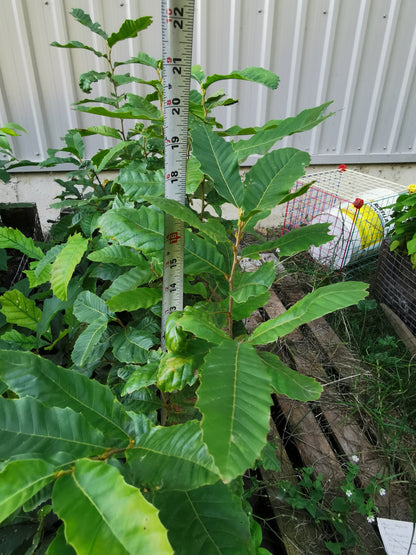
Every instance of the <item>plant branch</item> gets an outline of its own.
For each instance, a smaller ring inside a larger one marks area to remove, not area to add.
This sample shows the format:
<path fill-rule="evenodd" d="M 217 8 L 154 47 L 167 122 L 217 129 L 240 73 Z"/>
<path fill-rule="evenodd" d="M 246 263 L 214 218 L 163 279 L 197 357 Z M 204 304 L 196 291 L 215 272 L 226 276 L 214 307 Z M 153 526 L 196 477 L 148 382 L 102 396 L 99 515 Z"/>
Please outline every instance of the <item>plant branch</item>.
<path fill-rule="evenodd" d="M 235 243 L 232 247 L 233 253 L 233 261 L 231 270 L 230 274 L 228 278 L 229 288 L 229 292 L 228 309 L 227 316 L 228 330 L 228 334 L 232 339 L 232 332 L 233 320 L 232 316 L 233 302 L 233 298 L 231 294 L 233 290 L 234 284 L 234 278 L 235 274 L 239 261 L 238 251 L 243 235 L 243 231 L 244 223 L 241 219 L 243 214 L 240 208 L 237 229 L 235 233 Z"/>

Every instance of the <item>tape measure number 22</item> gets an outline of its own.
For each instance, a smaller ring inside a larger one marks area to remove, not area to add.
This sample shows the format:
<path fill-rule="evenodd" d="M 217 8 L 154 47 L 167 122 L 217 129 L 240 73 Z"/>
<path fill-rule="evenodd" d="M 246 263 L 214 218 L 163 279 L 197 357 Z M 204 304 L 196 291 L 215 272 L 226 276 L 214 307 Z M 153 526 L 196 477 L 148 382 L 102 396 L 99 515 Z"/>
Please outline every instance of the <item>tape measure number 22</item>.
<path fill-rule="evenodd" d="M 192 60 L 192 50 L 194 7 L 194 0 L 162 0 L 162 41 L 163 63 L 164 121 L 165 155 L 165 198 L 172 199 L 185 205 L 186 185 L 186 170 L 188 143 L 188 125 L 190 80 Z M 184 225 L 182 221 L 165 214 L 164 237 L 164 258 L 162 312 L 162 348 L 164 348 L 164 332 L 166 320 L 170 313 L 183 309 L 184 234 Z"/>

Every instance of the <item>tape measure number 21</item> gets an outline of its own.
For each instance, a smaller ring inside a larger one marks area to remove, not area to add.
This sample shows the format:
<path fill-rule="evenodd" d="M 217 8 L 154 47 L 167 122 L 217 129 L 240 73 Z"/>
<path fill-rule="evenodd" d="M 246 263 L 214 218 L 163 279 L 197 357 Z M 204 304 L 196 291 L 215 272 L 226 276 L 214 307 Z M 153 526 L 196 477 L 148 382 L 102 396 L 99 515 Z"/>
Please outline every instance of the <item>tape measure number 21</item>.
<path fill-rule="evenodd" d="M 165 198 L 172 199 L 185 205 L 186 183 L 186 170 L 188 143 L 189 96 L 192 59 L 192 50 L 194 7 L 194 0 L 162 0 L 162 33 L 164 112 L 165 162 Z M 164 332 L 166 320 L 170 313 L 183 308 L 184 235 L 184 225 L 182 221 L 165 214 L 164 237 L 164 258 L 162 312 L 162 349 L 164 345 Z"/>

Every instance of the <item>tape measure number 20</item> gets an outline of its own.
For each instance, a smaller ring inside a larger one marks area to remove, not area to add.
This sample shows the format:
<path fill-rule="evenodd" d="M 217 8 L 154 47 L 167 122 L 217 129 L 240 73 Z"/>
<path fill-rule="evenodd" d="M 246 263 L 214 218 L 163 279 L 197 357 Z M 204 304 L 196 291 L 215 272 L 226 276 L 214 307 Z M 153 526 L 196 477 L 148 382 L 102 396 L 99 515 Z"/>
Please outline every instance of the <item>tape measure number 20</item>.
<path fill-rule="evenodd" d="M 193 23 L 194 15 L 194 0 L 162 0 L 162 41 L 163 63 L 164 121 L 165 153 L 165 198 L 172 199 L 185 205 L 186 183 L 186 171 L 188 140 L 189 97 L 192 56 Z M 170 313 L 183 308 L 184 235 L 184 226 L 183 222 L 165 214 L 164 244 L 163 294 L 162 301 L 162 347 L 164 347 L 164 332 L 166 320 Z"/>

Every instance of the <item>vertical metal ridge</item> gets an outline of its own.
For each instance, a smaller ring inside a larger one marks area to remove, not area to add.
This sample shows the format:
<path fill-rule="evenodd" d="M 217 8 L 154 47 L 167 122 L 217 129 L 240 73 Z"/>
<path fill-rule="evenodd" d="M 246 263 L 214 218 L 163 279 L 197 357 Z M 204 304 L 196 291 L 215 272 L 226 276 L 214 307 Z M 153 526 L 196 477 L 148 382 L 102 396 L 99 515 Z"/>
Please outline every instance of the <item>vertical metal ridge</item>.
<path fill-rule="evenodd" d="M 416 70 L 416 27 L 413 33 L 407 58 L 402 82 L 399 93 L 390 134 L 387 146 L 387 153 L 392 153 L 397 147 L 401 125 L 402 125 L 405 113 L 406 104 L 410 94 L 412 81 L 414 78 Z M 415 138 L 414 149 L 416 146 L 416 136 Z"/>
<path fill-rule="evenodd" d="M 328 83 L 330 75 L 332 57 L 337 25 L 339 10 L 339 3 L 334 0 L 330 0 L 328 11 L 328 15 L 324 38 L 323 45 L 323 51 L 318 80 L 317 92 L 315 99 L 315 104 L 320 105 L 327 101 L 328 101 L 327 95 Z M 310 153 L 313 154 L 316 152 L 322 132 L 322 126 L 317 126 L 312 131 L 310 145 Z"/>
<path fill-rule="evenodd" d="M 241 4 L 239 10 L 237 4 L 240 0 L 230 0 L 229 4 L 230 22 L 230 33 L 228 39 L 228 71 L 231 72 L 234 70 L 238 69 L 239 49 L 235 48 L 235 44 L 240 44 L 240 33 L 241 11 Z M 235 117 L 232 110 L 227 110 L 226 117 L 226 126 L 229 127 L 237 122 L 233 121 Z M 229 89 L 229 93 L 231 97 L 235 96 L 237 88 L 236 82 L 232 80 L 228 84 Z"/>
<path fill-rule="evenodd" d="M 76 89 L 75 85 L 76 81 L 74 67 L 72 61 L 71 51 L 59 48 L 55 48 L 56 54 L 60 61 L 59 65 L 59 69 L 62 86 L 61 88 L 65 103 L 65 113 L 67 120 L 67 127 L 70 128 L 80 127 L 80 116 L 78 111 L 70 109 L 70 106 L 76 97 Z M 68 34 L 67 19 L 65 16 L 65 8 L 61 2 L 51 2 L 50 7 L 53 21 L 57 35 L 55 40 L 64 44 L 68 41 Z"/>
<path fill-rule="evenodd" d="M 203 38 L 205 35 L 204 21 L 206 21 L 206 4 L 205 0 L 196 0 L 195 7 L 194 30 L 194 64 L 200 64 L 205 71 L 206 63 L 206 42 Z"/>
<path fill-rule="evenodd" d="M 12 8 L 17 38 L 27 90 L 27 95 L 32 112 L 32 115 L 35 127 L 35 133 L 37 144 L 35 156 L 39 156 L 47 151 L 47 140 L 45 126 L 44 108 L 42 104 L 39 84 L 37 76 L 35 61 L 33 57 L 34 49 L 29 40 L 30 35 L 27 24 L 27 20 L 26 9 L 21 0 L 12 0 Z"/>
<path fill-rule="evenodd" d="M 260 66 L 269 70 L 271 55 L 271 51 L 273 27 L 274 25 L 275 2 L 271 0 L 265 0 L 263 10 L 263 25 L 260 52 Z M 259 91 L 258 96 L 258 102 L 256 112 L 256 119 L 257 125 L 262 125 L 267 118 L 266 114 L 269 91 L 266 87 L 262 87 Z"/>
<path fill-rule="evenodd" d="M 88 0 L 89 12 L 92 20 L 102 23 L 104 21 L 103 14 L 103 7 L 101 3 L 94 0 Z M 100 80 L 97 84 L 98 91 L 100 96 L 107 96 L 109 93 L 108 88 L 105 84 L 105 81 Z M 93 48 L 101 52 L 102 45 L 99 42 L 99 35 L 92 33 L 91 36 Z M 100 59 L 93 54 L 94 58 L 94 66 L 96 71 L 100 72 L 102 68 L 100 66 Z M 112 145 L 112 141 L 107 137 L 102 137 L 105 148 L 110 148 Z M 100 116 L 101 125 L 108 125 L 107 117 Z M 114 126 L 114 121 L 110 123 Z M 87 119 L 89 117 L 87 113 L 86 115 Z"/>
<path fill-rule="evenodd" d="M 359 61 L 361 58 L 367 23 L 369 14 L 370 4 L 370 0 L 361 0 L 358 18 L 351 57 L 348 74 L 347 83 L 341 115 L 341 120 L 338 131 L 338 139 L 336 149 L 336 154 L 343 154 L 348 136 L 348 131 L 352 115 L 353 103 L 357 85 L 359 68 Z"/>
<path fill-rule="evenodd" d="M 371 100 L 365 132 L 361 148 L 363 153 L 368 153 L 371 142 L 373 138 L 378 113 L 383 93 L 383 87 L 387 72 L 388 64 L 394 40 L 394 33 L 397 23 L 401 0 L 391 0 L 390 7 L 387 18 L 387 23 L 384 35 L 382 46 L 378 63 L 375 81 L 371 96 Z"/>
<path fill-rule="evenodd" d="M 301 57 L 303 50 L 304 36 L 305 26 L 307 18 L 307 3 L 303 0 L 298 0 L 297 4 L 295 24 L 293 35 L 293 47 L 290 65 L 291 68 L 289 77 L 287 102 L 286 107 L 286 117 L 293 116 L 296 109 L 300 77 Z M 292 144 L 293 140 L 292 137 L 284 137 L 283 142 L 284 146 L 288 146 Z"/>

